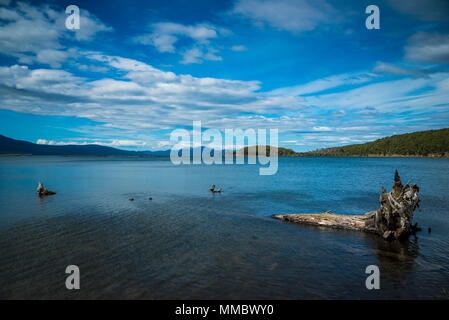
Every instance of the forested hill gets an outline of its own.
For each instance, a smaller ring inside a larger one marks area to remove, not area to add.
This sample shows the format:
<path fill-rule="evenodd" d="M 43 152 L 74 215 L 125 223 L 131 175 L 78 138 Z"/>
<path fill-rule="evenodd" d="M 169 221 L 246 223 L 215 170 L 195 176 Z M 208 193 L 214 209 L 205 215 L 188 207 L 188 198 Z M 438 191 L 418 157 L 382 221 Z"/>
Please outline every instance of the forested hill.
<path fill-rule="evenodd" d="M 287 157 L 298 156 L 299 154 L 294 151 L 290 149 L 279 147 L 270 146 L 266 145 L 268 146 L 253 146 L 245 147 L 239 150 L 240 154 L 244 155 L 245 156 L 252 155 L 256 155 L 256 156 L 260 153 L 268 156 L 273 154 L 275 153 L 277 148 L 277 155 L 281 157 Z M 265 148 L 265 152 L 263 152 L 263 148 Z M 236 151 L 233 155 L 237 155 Z"/>
<path fill-rule="evenodd" d="M 304 156 L 418 156 L 441 157 L 449 157 L 449 128 L 433 130 L 396 135 L 380 139 L 368 143 L 322 149 L 310 152 L 298 154 Z"/>

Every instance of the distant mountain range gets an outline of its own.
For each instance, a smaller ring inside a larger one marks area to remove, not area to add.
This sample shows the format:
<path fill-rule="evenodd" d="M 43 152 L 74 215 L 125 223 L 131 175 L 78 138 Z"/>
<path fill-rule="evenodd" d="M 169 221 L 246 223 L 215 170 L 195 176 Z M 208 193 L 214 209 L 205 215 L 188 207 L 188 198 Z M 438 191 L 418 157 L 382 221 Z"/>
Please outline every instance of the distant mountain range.
<path fill-rule="evenodd" d="M 111 147 L 97 145 L 91 144 L 93 145 L 44 145 L 32 143 L 20 140 L 13 139 L 0 135 L 0 154 L 7 155 L 66 155 L 89 156 L 170 156 L 170 150 L 164 151 L 130 151 L 118 149 Z"/>
<path fill-rule="evenodd" d="M 299 153 L 287 148 L 277 148 L 278 155 L 282 157 L 321 156 L 385 156 L 389 157 L 400 156 L 449 157 L 449 128 L 433 130 L 397 135 L 376 140 L 368 143 L 321 149 L 309 152 L 305 152 Z M 57 155 L 90 156 L 170 156 L 170 150 L 162 151 L 130 151 L 118 149 L 111 147 L 96 145 L 42 145 L 13 139 L 0 135 L 0 154 L 5 155 Z M 242 149 L 246 157 L 248 154 L 258 154 L 258 148 L 264 147 L 249 146 Z M 276 149 L 275 147 L 265 146 L 267 154 Z M 193 154 L 193 149 L 191 149 L 191 154 Z"/>
<path fill-rule="evenodd" d="M 93 144 L 89 145 L 51 145 L 37 144 L 25 141 L 12 139 L 2 135 L 0 135 L 0 155 L 50 155 L 73 156 L 170 156 L 170 150 L 150 151 L 133 151 L 123 150 L 111 147 Z M 194 152 L 194 148 L 190 148 L 190 153 L 192 156 Z M 201 147 L 201 153 L 205 147 Z M 214 151 L 212 150 L 211 154 L 213 155 Z"/>

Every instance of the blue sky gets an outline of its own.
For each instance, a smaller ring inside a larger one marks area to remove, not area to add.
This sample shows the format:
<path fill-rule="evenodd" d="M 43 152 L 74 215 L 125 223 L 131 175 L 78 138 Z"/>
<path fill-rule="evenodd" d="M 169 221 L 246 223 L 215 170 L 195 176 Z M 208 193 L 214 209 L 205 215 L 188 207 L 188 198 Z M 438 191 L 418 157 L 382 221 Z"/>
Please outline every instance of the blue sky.
<path fill-rule="evenodd" d="M 193 121 L 201 120 L 203 128 L 279 129 L 279 145 L 299 151 L 370 141 L 381 137 L 408 132 L 449 127 L 449 0 L 330 1 L 326 0 L 142 1 L 0 1 L 0 134 L 33 142 L 49 144 L 84 144 L 95 143 L 133 150 L 168 149 L 171 130 L 179 128 L 191 129 Z M 65 29 L 65 8 L 73 3 L 81 9 L 80 30 Z M 367 30 L 365 7 L 375 3 L 380 9 L 380 30 Z"/>

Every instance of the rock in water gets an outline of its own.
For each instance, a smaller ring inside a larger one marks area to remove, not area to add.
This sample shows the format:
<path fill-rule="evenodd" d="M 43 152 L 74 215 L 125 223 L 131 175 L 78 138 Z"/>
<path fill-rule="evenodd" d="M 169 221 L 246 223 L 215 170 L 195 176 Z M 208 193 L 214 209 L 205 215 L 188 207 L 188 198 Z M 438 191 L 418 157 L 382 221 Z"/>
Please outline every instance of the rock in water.
<path fill-rule="evenodd" d="M 56 194 L 57 193 L 46 189 L 41 182 L 38 183 L 37 192 L 39 196 L 47 196 Z"/>
<path fill-rule="evenodd" d="M 273 215 L 274 218 L 289 222 L 316 225 L 337 228 L 350 229 L 376 233 L 386 239 L 400 239 L 420 229 L 412 226 L 413 214 L 415 209 L 419 207 L 419 188 L 416 184 L 403 186 L 399 175 L 396 169 L 392 191 L 388 192 L 382 186 L 382 193 L 379 198 L 380 204 L 380 208 L 375 211 L 369 212 L 364 215 L 342 215 L 325 213 L 311 214 L 301 214 Z"/>

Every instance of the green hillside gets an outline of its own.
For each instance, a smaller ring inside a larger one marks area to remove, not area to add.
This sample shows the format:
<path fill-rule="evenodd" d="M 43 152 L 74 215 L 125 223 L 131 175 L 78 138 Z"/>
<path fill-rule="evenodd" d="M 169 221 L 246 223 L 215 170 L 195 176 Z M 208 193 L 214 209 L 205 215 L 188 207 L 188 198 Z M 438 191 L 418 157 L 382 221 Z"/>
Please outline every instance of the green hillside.
<path fill-rule="evenodd" d="M 449 157 L 449 128 L 433 130 L 404 134 L 391 136 L 366 143 L 339 147 L 327 148 L 309 152 L 298 153 L 290 149 L 278 147 L 278 156 L 283 157 L 312 156 L 388 156 L 392 157 L 397 156 L 412 156 L 435 157 Z M 265 147 L 268 155 L 270 151 L 272 152 L 275 147 L 271 146 L 250 146 L 239 150 L 243 151 L 245 156 L 248 156 L 248 152 L 252 155 L 257 155 L 260 149 Z"/>
<path fill-rule="evenodd" d="M 248 147 L 244 147 L 243 150 L 241 149 L 238 151 L 244 153 L 244 156 L 248 156 L 248 152 L 251 155 L 258 155 L 259 151 L 263 151 L 262 147 L 263 148 L 265 147 L 266 151 L 265 155 L 271 155 L 276 148 L 278 152 L 278 156 L 283 157 L 294 156 L 298 156 L 298 153 L 290 149 L 279 147 L 278 148 L 271 146 L 250 146 Z"/>
<path fill-rule="evenodd" d="M 418 156 L 441 157 L 449 157 L 449 128 L 433 130 L 404 134 L 392 136 L 376 140 L 372 142 L 341 147 L 328 148 L 300 154 L 302 155 L 319 156 Z"/>

